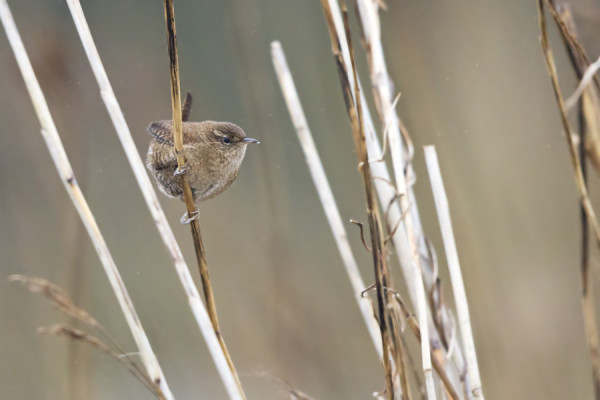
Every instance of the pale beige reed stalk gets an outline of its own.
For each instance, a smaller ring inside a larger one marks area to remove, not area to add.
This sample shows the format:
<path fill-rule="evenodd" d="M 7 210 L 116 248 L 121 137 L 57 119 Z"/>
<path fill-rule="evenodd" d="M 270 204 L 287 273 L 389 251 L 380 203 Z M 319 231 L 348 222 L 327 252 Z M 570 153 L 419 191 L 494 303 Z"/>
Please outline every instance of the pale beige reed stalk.
<path fill-rule="evenodd" d="M 68 5 L 80 38 L 99 86 L 101 95 L 112 121 L 143 196 L 163 241 L 170 255 L 197 324 L 200 329 L 230 399 L 239 399 L 243 398 L 237 386 L 233 375 L 228 365 L 208 315 L 176 239 L 164 213 L 131 135 L 130 131 L 113 90 L 96 47 L 79 0 L 67 0 Z"/>
<path fill-rule="evenodd" d="M 428 255 L 428 250 L 423 234 L 416 199 L 412 188 L 415 178 L 411 163 L 413 153 L 412 144 L 396 113 L 392 99 L 394 94 L 392 81 L 387 70 L 381 39 L 381 29 L 379 15 L 380 3 L 367 0 L 357 0 L 357 8 L 364 35 L 368 63 L 375 102 L 378 107 L 380 118 L 385 130 L 383 138 L 385 150 L 386 145 L 385 140 L 389 137 L 389 145 L 396 182 L 397 191 L 406 194 L 399 200 L 404 210 L 409 203 L 410 207 L 405 223 L 409 238 L 414 259 L 417 264 L 420 260 L 418 252 Z M 450 337 L 447 357 L 452 357 L 459 371 L 463 371 L 465 363 L 462 351 L 455 351 L 457 342 L 454 337 Z M 433 287 L 434 282 L 431 274 L 432 266 L 420 269 L 427 280 L 426 287 Z M 431 310 L 428 309 L 428 317 L 431 328 L 432 343 L 439 340 L 437 329 L 432 323 Z M 442 304 L 440 311 L 445 321 L 453 321 L 450 310 Z M 402 135 L 406 142 L 406 148 L 403 148 Z M 410 182 L 405 184 L 404 173 Z M 479 397 L 483 398 L 482 389 Z"/>
<path fill-rule="evenodd" d="M 373 343 L 380 359 L 382 358 L 382 351 L 381 336 L 377 322 L 374 316 L 371 302 L 360 294 L 366 287 L 361 276 L 355 259 L 334 197 L 322 164 L 307 121 L 283 50 L 279 41 L 271 42 L 271 56 L 286 103 L 299 140 L 304 153 L 307 164 L 337 245 L 353 290 L 354 295 Z"/>
<path fill-rule="evenodd" d="M 152 380 L 160 389 L 165 398 L 169 400 L 174 399 L 161 368 L 151 346 L 113 259 L 92 213 L 77 183 L 76 179 L 45 99 L 34 72 L 11 13 L 6 0 L 0 0 L 0 17 L 35 109 L 41 125 L 41 132 L 63 183 L 94 245 L 135 341 L 140 353 L 141 360 L 148 374 Z"/>
<path fill-rule="evenodd" d="M 441 231 L 456 306 L 459 326 L 468 369 L 467 373 L 470 380 L 471 394 L 475 399 L 484 399 L 471 324 L 468 303 L 454 236 L 447 197 L 443 182 L 436 150 L 434 146 L 424 146 L 424 154 Z"/>
<path fill-rule="evenodd" d="M 431 359 L 427 303 L 421 271 L 418 250 L 414 233 L 414 229 L 397 229 L 393 237 L 400 263 L 402 267 L 412 301 L 416 308 L 421 331 L 421 355 L 428 396 L 435 399 L 435 388 L 433 377 Z M 363 107 L 363 113 L 365 124 L 365 131 L 366 144 L 372 171 L 373 177 L 383 178 L 374 180 L 375 185 L 381 205 L 386 210 L 389 206 L 388 217 L 389 226 L 394 226 L 402 217 L 402 212 L 396 201 L 392 201 L 397 195 L 406 193 L 403 172 L 395 178 L 403 191 L 398 191 L 387 182 L 392 182 L 384 162 L 380 161 L 383 155 L 378 141 L 373 122 L 367 107 Z M 350 86 L 354 88 L 354 83 L 352 77 L 352 66 L 350 60 L 350 53 L 344 28 L 340 8 L 337 0 L 328 0 L 329 7 L 331 8 L 336 32 L 340 40 L 342 55 L 345 64 Z M 403 201 L 404 210 L 407 211 L 408 203 Z M 362 95 L 361 103 L 367 104 Z M 398 147 L 399 141 L 394 145 Z M 407 197 L 402 195 L 401 199 Z"/>

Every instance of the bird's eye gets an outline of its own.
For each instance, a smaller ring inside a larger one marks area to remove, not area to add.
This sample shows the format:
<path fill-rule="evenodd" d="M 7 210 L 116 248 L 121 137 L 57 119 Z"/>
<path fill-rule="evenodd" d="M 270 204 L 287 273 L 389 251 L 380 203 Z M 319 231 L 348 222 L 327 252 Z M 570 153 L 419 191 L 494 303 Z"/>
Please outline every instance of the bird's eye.
<path fill-rule="evenodd" d="M 229 144 L 231 143 L 231 139 L 230 138 L 225 136 L 226 137 L 222 137 L 221 141 L 223 141 L 221 142 L 225 144 Z"/>

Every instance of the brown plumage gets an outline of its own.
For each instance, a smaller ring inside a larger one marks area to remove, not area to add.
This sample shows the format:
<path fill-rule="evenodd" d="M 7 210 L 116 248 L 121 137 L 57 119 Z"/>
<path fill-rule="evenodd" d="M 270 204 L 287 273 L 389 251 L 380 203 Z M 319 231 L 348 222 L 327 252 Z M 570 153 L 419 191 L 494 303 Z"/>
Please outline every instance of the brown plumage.
<path fill-rule="evenodd" d="M 184 169 L 196 203 L 209 199 L 219 194 L 229 187 L 238 174 L 248 143 L 258 143 L 256 139 L 247 138 L 243 130 L 238 126 L 232 123 L 226 122 L 205 121 L 203 122 L 183 122 L 184 156 L 187 164 Z M 169 197 L 175 197 L 183 200 L 182 177 L 175 174 L 177 167 L 177 161 L 173 145 L 172 122 L 164 120 L 151 123 L 148 130 L 152 136 L 146 162 L 146 166 L 154 176 L 160 190 Z"/>

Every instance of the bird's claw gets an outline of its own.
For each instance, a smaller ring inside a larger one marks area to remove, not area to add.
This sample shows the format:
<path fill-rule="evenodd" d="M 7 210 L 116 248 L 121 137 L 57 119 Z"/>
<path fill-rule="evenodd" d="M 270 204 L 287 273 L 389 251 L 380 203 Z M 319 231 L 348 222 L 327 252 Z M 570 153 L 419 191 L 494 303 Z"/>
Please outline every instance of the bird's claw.
<path fill-rule="evenodd" d="M 173 175 L 176 176 L 182 175 L 188 172 L 189 168 L 189 164 L 187 163 L 180 168 L 178 165 Z"/>
<path fill-rule="evenodd" d="M 180 219 L 180 223 L 185 225 L 190 223 L 193 221 L 198 219 L 199 217 L 199 212 L 200 211 L 196 210 L 190 214 L 188 212 L 184 213 L 182 217 Z"/>

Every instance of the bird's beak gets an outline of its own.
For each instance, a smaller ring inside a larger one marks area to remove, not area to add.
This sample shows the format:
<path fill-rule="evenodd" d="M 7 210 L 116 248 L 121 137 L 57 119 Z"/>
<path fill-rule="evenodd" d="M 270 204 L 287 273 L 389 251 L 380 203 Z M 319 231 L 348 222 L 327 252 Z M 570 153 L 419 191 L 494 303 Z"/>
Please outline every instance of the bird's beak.
<path fill-rule="evenodd" d="M 249 143 L 255 143 L 260 144 L 260 141 L 257 140 L 252 138 L 245 138 L 244 137 L 243 142 L 248 144 Z"/>

